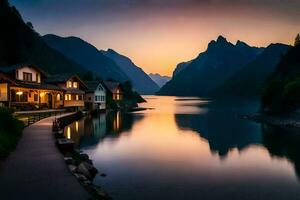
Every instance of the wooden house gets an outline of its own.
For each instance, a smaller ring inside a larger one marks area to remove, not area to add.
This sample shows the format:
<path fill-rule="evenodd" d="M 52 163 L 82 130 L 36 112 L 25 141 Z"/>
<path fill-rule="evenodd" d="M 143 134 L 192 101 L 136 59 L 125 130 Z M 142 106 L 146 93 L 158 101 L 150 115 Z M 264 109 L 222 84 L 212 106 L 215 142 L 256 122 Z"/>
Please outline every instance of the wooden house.
<path fill-rule="evenodd" d="M 109 98 L 115 101 L 118 101 L 123 100 L 123 90 L 121 84 L 119 82 L 111 81 L 105 81 L 102 83 L 104 83 L 103 85 L 106 89 L 107 93 L 106 91 L 107 98 Z"/>
<path fill-rule="evenodd" d="M 51 76 L 45 81 L 49 84 L 55 85 L 64 91 L 63 104 L 65 108 L 75 108 L 76 110 L 80 109 L 80 110 L 84 108 L 84 100 L 85 90 L 87 90 L 88 89 L 84 82 L 76 75 L 68 73 L 64 74 L 59 74 Z"/>
<path fill-rule="evenodd" d="M 47 76 L 45 72 L 44 72 L 35 65 L 27 64 L 19 64 L 14 66 L 2 67 L 0 69 L 0 99 L 1 105 L 16 109 L 17 110 L 23 110 L 46 109 L 50 109 L 63 107 L 62 97 L 64 90 L 58 86 L 45 83 L 44 80 Z"/>

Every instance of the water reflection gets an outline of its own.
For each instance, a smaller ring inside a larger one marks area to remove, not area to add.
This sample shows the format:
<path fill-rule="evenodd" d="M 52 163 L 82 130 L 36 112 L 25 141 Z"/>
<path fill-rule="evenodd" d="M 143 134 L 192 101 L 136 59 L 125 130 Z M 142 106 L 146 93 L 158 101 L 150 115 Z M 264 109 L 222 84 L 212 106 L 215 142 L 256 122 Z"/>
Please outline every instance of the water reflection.
<path fill-rule="evenodd" d="M 77 142 L 80 149 L 91 156 L 96 166 L 108 175 L 105 179 L 97 175 L 93 181 L 112 193 L 113 199 L 127 200 L 142 199 L 172 199 L 176 200 L 187 199 L 276 199 L 300 199 L 300 184 L 295 172 L 299 171 L 299 154 L 300 150 L 297 144 L 300 140 L 297 134 L 288 134 L 285 130 L 264 126 L 238 118 L 241 114 L 257 111 L 257 104 L 249 102 L 213 102 L 196 98 L 150 97 L 145 107 L 156 108 L 131 114 L 119 113 L 102 114 L 94 117 L 90 116 L 69 126 L 65 131 L 66 135 L 70 131 L 71 138 Z"/>
<path fill-rule="evenodd" d="M 92 116 L 88 116 L 67 126 L 64 131 L 66 138 L 70 139 L 74 141 L 78 148 L 89 147 L 98 144 L 100 140 L 106 137 L 117 137 L 124 131 L 128 131 L 132 128 L 133 121 L 139 121 L 144 116 L 140 115 L 134 117 L 132 114 L 119 112 L 112 112 L 108 113 L 101 113 L 97 115 Z"/>
<path fill-rule="evenodd" d="M 299 181 L 300 179 L 300 135 L 299 130 L 295 129 L 285 129 L 277 127 L 267 126 L 269 125 L 264 125 L 262 126 L 263 138 L 263 143 L 266 148 L 267 148 L 271 155 L 272 156 L 278 158 L 283 158 L 287 159 L 292 163 L 293 163 L 295 169 L 295 173 L 297 174 Z"/>
<path fill-rule="evenodd" d="M 192 130 L 198 132 L 200 137 L 204 138 L 208 141 L 211 151 L 218 153 L 222 157 L 226 157 L 229 151 L 235 148 L 240 151 L 253 144 L 262 144 L 262 138 L 257 124 L 247 121 L 240 119 L 240 115 L 249 112 L 249 110 L 254 110 L 257 104 L 250 104 L 250 103 L 239 105 L 228 102 L 219 102 L 217 103 L 213 102 L 209 104 L 202 104 L 198 107 L 205 108 L 206 112 L 205 113 L 191 114 L 175 114 L 176 123 L 180 129 L 185 130 Z M 225 104 L 227 106 L 222 106 Z"/>

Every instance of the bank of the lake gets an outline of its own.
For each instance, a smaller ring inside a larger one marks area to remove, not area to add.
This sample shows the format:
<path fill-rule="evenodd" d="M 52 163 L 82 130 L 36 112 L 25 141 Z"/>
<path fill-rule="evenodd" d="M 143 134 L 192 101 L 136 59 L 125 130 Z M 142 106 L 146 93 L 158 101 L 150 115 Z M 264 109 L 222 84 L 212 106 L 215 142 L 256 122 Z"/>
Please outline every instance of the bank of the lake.
<path fill-rule="evenodd" d="M 293 130 L 289 130 L 243 119 L 239 117 L 257 111 L 259 107 L 259 102 L 217 102 L 204 99 L 194 98 L 154 96 L 145 96 L 147 103 L 141 105 L 142 107 L 155 108 L 131 113 L 114 112 L 107 115 L 103 114 L 93 117 L 89 116 L 70 125 L 65 128 L 65 135 L 75 141 L 77 147 L 90 156 L 96 168 L 108 175 L 104 177 L 97 175 L 93 182 L 102 186 L 115 199 L 147 199 L 234 199 L 293 199 L 299 199 L 300 195 L 299 186 L 300 151 L 298 143 L 300 139 L 298 134 L 294 134 Z"/>
<path fill-rule="evenodd" d="M 268 124 L 274 126 L 290 128 L 300 128 L 300 113 L 291 113 L 283 115 L 271 115 L 260 113 L 257 113 L 253 114 L 249 114 L 242 117 L 245 119 L 252 120 L 259 123 L 263 123 Z"/>
<path fill-rule="evenodd" d="M 56 147 L 52 131 L 52 123 L 55 117 L 49 117 L 34 124 L 28 127 L 23 130 L 23 135 L 16 148 L 2 165 L 0 172 L 0 187 L 1 199 L 9 199 L 13 200 L 24 199 L 57 199 L 66 200 L 64 199 L 85 200 L 91 198 L 91 197 L 79 183 L 73 175 L 69 172 L 65 163 L 63 157 Z"/>

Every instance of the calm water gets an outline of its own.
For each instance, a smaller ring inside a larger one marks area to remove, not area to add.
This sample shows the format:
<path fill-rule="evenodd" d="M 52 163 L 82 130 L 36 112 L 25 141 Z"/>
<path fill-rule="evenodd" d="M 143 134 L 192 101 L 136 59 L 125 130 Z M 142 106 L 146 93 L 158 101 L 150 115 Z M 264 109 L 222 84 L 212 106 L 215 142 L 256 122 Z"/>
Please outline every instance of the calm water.
<path fill-rule="evenodd" d="M 108 115 L 103 114 L 93 118 L 89 117 L 73 124 L 66 128 L 65 132 L 67 136 L 75 140 L 81 150 L 90 155 L 99 171 L 108 174 L 105 178 L 96 175 L 94 182 L 100 185 L 105 189 L 117 200 L 154 200 L 205 199 L 264 199 L 300 199 L 300 182 L 298 174 L 300 173 L 300 134 L 290 130 L 279 130 L 271 127 L 240 119 L 238 115 L 258 110 L 256 103 L 238 102 L 223 103 L 189 98 L 146 96 L 148 102 L 142 105 L 153 109 L 131 114 L 116 113 Z"/>

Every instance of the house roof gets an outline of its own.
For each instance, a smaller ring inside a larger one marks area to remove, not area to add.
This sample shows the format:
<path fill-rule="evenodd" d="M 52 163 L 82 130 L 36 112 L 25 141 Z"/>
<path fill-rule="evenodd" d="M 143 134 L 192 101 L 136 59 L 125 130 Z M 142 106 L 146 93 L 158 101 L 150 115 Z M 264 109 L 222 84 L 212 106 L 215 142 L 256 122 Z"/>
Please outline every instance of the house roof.
<path fill-rule="evenodd" d="M 17 83 L 13 86 L 20 87 L 21 87 L 33 89 L 37 89 L 52 90 L 64 91 L 65 90 L 55 85 L 45 83 L 39 84 L 30 84 L 19 82 L 15 82 Z"/>
<path fill-rule="evenodd" d="M 103 81 L 98 80 L 100 81 L 86 81 L 85 83 L 88 88 L 86 92 L 93 92 L 97 89 L 100 84 L 102 85 Z"/>
<path fill-rule="evenodd" d="M 103 81 L 104 83 L 104 85 L 106 88 L 107 89 L 112 93 L 113 93 L 120 87 L 120 83 L 119 82 L 111 81 Z"/>
<path fill-rule="evenodd" d="M 17 64 L 9 66 L 2 66 L 0 69 L 0 71 L 7 73 L 14 71 L 17 69 L 24 67 L 27 67 L 25 66 L 33 68 L 41 73 L 42 75 L 47 76 L 47 73 L 45 72 L 41 69 L 35 65 L 32 64 L 20 63 L 18 64 Z"/>
<path fill-rule="evenodd" d="M 57 74 L 49 76 L 45 81 L 49 83 L 62 83 L 67 81 L 71 78 L 77 75 L 73 74 L 74 73 L 64 73 L 62 74 Z"/>
<path fill-rule="evenodd" d="M 61 74 L 58 74 L 49 76 L 45 81 L 47 83 L 64 83 L 68 81 L 68 80 L 72 78 L 75 78 L 84 86 L 82 87 L 87 88 L 86 84 L 75 74 L 71 73 L 65 73 Z"/>

